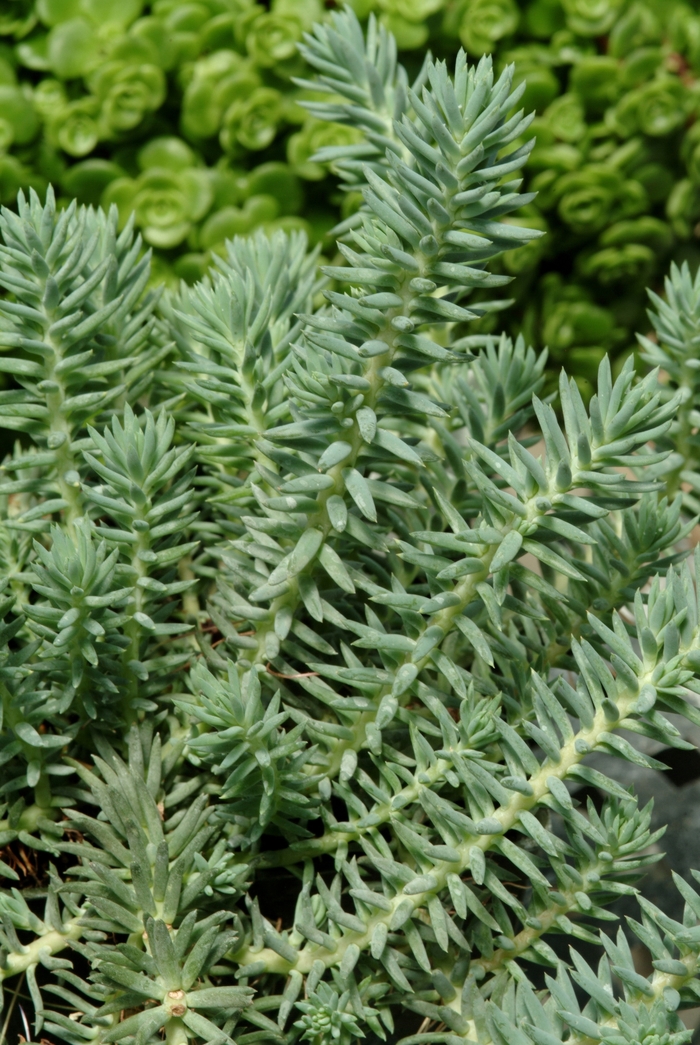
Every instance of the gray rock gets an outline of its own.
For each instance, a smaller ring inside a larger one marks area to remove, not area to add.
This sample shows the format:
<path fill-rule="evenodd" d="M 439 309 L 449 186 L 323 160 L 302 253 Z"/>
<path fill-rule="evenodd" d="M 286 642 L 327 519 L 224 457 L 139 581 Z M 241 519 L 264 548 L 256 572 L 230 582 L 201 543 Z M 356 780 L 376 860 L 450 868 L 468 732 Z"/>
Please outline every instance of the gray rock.
<path fill-rule="evenodd" d="M 700 779 L 677 788 L 662 772 L 637 766 L 609 755 L 594 753 L 586 758 L 586 764 L 606 774 L 626 788 L 631 787 L 641 806 L 653 799 L 652 828 L 656 829 L 666 825 L 666 832 L 654 848 L 664 854 L 663 859 L 649 869 L 640 885 L 641 893 L 674 919 L 680 920 L 682 916 L 683 902 L 673 882 L 672 871 L 676 872 L 695 886 L 700 888 L 691 875 L 691 869 L 700 869 Z M 639 917 L 639 910 L 636 902 L 627 900 L 616 905 L 615 910 L 621 914 Z M 635 745 L 641 749 L 640 740 L 648 744 L 645 738 L 635 737 Z M 652 754 L 658 754 L 660 748 L 657 744 Z M 691 727 L 694 733 L 700 733 L 696 727 Z"/>

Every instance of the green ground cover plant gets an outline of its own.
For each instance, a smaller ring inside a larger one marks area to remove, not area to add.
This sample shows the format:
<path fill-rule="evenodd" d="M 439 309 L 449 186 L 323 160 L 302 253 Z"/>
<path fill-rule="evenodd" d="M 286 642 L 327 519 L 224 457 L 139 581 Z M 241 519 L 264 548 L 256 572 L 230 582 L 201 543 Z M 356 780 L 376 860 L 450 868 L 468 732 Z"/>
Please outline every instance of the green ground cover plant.
<path fill-rule="evenodd" d="M 320 66 L 317 46 L 303 40 L 316 21 L 327 25 L 334 5 L 315 0 L 152 0 L 7 0 L 0 15 L 0 201 L 12 206 L 19 188 L 57 186 L 61 200 L 118 207 L 122 228 L 132 211 L 143 238 L 155 250 L 154 281 L 199 280 L 227 238 L 259 229 L 302 229 L 327 252 L 335 248 L 329 229 L 358 206 L 359 194 L 343 190 L 336 161 L 320 160 L 331 147 L 360 148 L 364 130 L 377 130 L 394 114 L 377 111 L 370 90 L 348 100 L 374 113 L 372 126 L 356 111 L 338 110 L 347 97 L 335 77 L 350 61 L 350 83 L 363 81 L 350 51 L 334 52 L 329 85 L 337 121 L 304 104 L 322 96 L 298 84 Z M 671 260 L 697 262 L 696 230 L 700 217 L 697 126 L 700 16 L 693 2 L 646 0 L 352 0 L 360 19 L 375 18 L 393 34 L 412 83 L 427 48 L 452 63 L 460 45 L 472 60 L 493 53 L 497 72 L 515 60 L 518 80 L 527 79 L 525 108 L 537 111 L 537 142 L 525 178 L 538 195 L 514 220 L 549 232 L 525 251 L 505 252 L 496 264 L 500 272 L 519 276 L 515 301 L 494 327 L 492 318 L 482 329 L 523 333 L 538 349 L 548 345 L 555 368 L 564 361 L 587 397 L 605 352 L 620 360 L 635 346 L 635 331 L 646 327 L 644 285 L 659 286 Z"/>
<path fill-rule="evenodd" d="M 0 974 L 5 1040 L 129 1045 L 389 1041 L 412 1045 L 684 1044 L 690 1039 L 679 1014 L 700 998 L 700 892 L 677 876 L 686 911 L 678 922 L 639 895 L 635 883 L 658 856 L 650 809 L 587 759 L 595 751 L 657 769 L 638 737 L 684 751 L 683 722 L 700 723 L 700 556 L 687 554 L 697 506 L 700 286 L 687 267 L 670 269 L 665 298 L 651 297 L 653 338 L 641 338 L 644 372 L 627 360 L 615 379 L 605 356 L 588 405 L 575 379 L 562 372 L 556 402 L 545 394 L 546 357 L 519 339 L 461 332 L 501 307 L 496 259 L 540 234 L 511 220 L 529 201 L 520 173 L 534 145 L 514 72 L 459 53 L 453 67 L 427 60 L 420 89 L 397 91 L 391 128 L 372 126 L 359 152 L 338 159 L 364 199 L 360 217 L 337 247 L 343 263 L 325 266 L 298 229 L 235 238 L 203 281 L 173 290 L 149 290 L 149 261 L 131 218 L 120 232 L 120 214 L 23 194 L 0 214 L 0 367 L 16 384 L 0 393 L 0 425 L 18 436 L 0 481 L 1 653 Z M 378 28 L 357 71 L 356 103 L 364 70 L 378 108 L 389 100 L 392 40 Z M 315 50 L 358 42 L 359 22 L 347 11 L 315 30 Z M 621 897 L 638 897 L 638 916 L 619 929 L 610 906 Z M 631 936 L 649 949 L 650 976 L 633 966 Z"/>

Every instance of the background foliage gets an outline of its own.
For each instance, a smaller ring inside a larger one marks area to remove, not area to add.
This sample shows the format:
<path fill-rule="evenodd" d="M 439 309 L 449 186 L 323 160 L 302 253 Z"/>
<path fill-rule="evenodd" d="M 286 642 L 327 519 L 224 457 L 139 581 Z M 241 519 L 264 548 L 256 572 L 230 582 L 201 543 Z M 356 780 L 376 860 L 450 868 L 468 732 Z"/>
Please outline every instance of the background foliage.
<path fill-rule="evenodd" d="M 49 180 L 70 200 L 118 205 L 122 223 L 133 209 L 144 240 L 156 249 L 155 278 L 200 278 L 227 237 L 257 228 L 302 228 L 328 251 L 334 241 L 322 237 L 357 205 L 357 195 L 341 193 L 328 165 L 312 159 L 320 148 L 359 141 L 356 128 L 320 121 L 299 105 L 310 93 L 293 81 L 309 72 L 296 47 L 315 19 L 329 17 L 320 0 L 273 0 L 269 9 L 253 0 L 124 0 L 6 0 L 0 20 L 0 200 L 11 205 L 20 186 L 44 189 Z M 539 196 L 517 219 L 549 233 L 526 251 L 504 256 L 498 266 L 519 277 L 515 303 L 500 320 L 514 336 L 520 331 L 577 375 L 586 394 L 604 351 L 620 357 L 634 345 L 634 331 L 645 326 L 643 285 L 657 284 L 670 258 L 696 260 L 696 227 L 700 217 L 700 138 L 695 134 L 700 60 L 700 17 L 694 5 L 677 0 L 383 0 L 353 0 L 362 19 L 372 11 L 394 33 L 411 77 L 417 74 L 425 47 L 452 59 L 461 44 L 472 59 L 493 52 L 498 69 L 516 59 L 519 79 L 527 78 L 526 107 L 537 111 L 537 144 L 525 178 Z"/>

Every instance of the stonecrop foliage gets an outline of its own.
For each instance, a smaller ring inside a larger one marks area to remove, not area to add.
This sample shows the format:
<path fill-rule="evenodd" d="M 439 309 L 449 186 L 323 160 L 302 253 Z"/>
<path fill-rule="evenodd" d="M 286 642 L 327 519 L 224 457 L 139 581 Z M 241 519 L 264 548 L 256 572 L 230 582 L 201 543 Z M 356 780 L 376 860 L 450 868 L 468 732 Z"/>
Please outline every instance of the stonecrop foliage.
<path fill-rule="evenodd" d="M 13 382 L 0 396 L 0 424 L 19 435 L 0 480 L 1 660 L 0 981 L 5 982 L 5 1025 L 39 1042 L 205 1045 L 255 1042 L 351 1045 L 355 1040 L 490 1045 L 684 1044 L 689 1038 L 678 1013 L 700 998 L 700 892 L 678 878 L 686 908 L 680 923 L 640 897 L 640 920 L 610 934 L 611 904 L 627 895 L 656 856 L 650 810 L 587 759 L 595 751 L 658 769 L 634 736 L 684 750 L 681 719 L 700 724 L 700 557 L 687 554 L 696 506 L 700 281 L 675 268 L 651 318 L 659 337 L 643 342 L 650 372 L 600 363 L 596 393 L 586 406 L 575 381 L 562 374 L 557 398 L 542 397 L 546 360 L 522 341 L 453 333 L 501 304 L 483 292 L 504 284 L 487 263 L 538 235 L 507 220 L 525 203 L 520 173 L 531 149 L 511 66 L 495 77 L 491 61 L 427 62 L 414 90 L 392 80 L 392 41 L 372 23 L 365 62 L 354 61 L 359 23 L 346 11 L 308 40 L 327 84 L 346 97 L 368 137 L 343 163 L 365 202 L 339 246 L 345 264 L 320 268 L 302 233 L 236 239 L 203 282 L 160 296 L 147 291 L 149 261 L 130 225 L 118 233 L 116 214 L 24 198 L 0 216 L 0 367 Z M 650 950 L 653 973 L 636 972 L 629 941 L 634 935 Z M 323 55 L 328 47 L 345 53 L 348 72 Z"/>

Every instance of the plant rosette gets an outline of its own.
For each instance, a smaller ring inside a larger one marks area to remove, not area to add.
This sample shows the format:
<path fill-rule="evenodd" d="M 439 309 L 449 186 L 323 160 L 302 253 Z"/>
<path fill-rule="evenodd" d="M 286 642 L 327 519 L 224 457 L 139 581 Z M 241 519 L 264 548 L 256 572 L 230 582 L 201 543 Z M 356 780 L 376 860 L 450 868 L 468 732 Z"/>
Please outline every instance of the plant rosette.
<path fill-rule="evenodd" d="M 258 6 L 253 16 L 244 15 L 245 26 L 242 32 L 246 52 L 257 67 L 273 71 L 278 78 L 285 79 L 301 72 L 304 68 L 298 53 L 297 46 L 301 41 L 305 26 L 303 19 L 298 17 L 290 11 L 288 13 L 264 12 Z"/>
<path fill-rule="evenodd" d="M 255 152 L 265 149 L 273 142 L 284 116 L 285 108 L 282 93 L 276 89 L 269 87 L 260 87 L 233 100 L 224 113 L 220 135 L 220 142 L 224 151 L 231 155 L 238 155 L 244 150 Z"/>
<path fill-rule="evenodd" d="M 444 28 L 447 33 L 458 37 L 469 54 L 477 55 L 496 50 L 502 42 L 513 37 L 520 23 L 520 13 L 515 0 L 461 0 L 447 6 L 444 24 Z"/>
<path fill-rule="evenodd" d="M 615 108 L 610 110 L 606 118 L 610 128 L 621 137 L 628 138 L 640 132 L 651 137 L 666 137 L 681 128 L 697 104 L 694 96 L 677 77 L 662 75 L 625 94 Z"/>
<path fill-rule="evenodd" d="M 100 111 L 99 101 L 96 97 L 88 95 L 78 100 L 68 102 L 53 109 L 46 118 L 46 135 L 50 143 L 72 157 L 82 158 L 94 150 L 100 139 L 99 117 Z"/>
<path fill-rule="evenodd" d="M 620 221 L 603 231 L 599 238 L 597 247 L 581 253 L 576 260 L 576 270 L 582 277 L 596 280 L 604 286 L 629 285 L 648 280 L 655 268 L 657 257 L 667 255 L 673 244 L 673 234 L 668 225 L 659 219 L 646 215 L 635 219 Z"/>
<path fill-rule="evenodd" d="M 399 49 L 408 51 L 415 50 L 425 45 L 429 35 L 429 28 L 425 21 L 441 10 L 444 5 L 444 0 L 378 0 L 375 8 L 379 14 L 381 22 L 395 38 Z"/>
<path fill-rule="evenodd" d="M 226 110 L 235 101 L 243 101 L 262 85 L 261 78 L 250 60 L 231 50 L 219 50 L 197 61 L 192 68 L 182 101 L 181 126 L 183 133 L 191 139 L 209 138 L 217 134 L 221 127 Z"/>
<path fill-rule="evenodd" d="M 357 129 L 308 117 L 301 130 L 291 135 L 287 142 L 287 159 L 293 171 L 305 180 L 315 181 L 322 180 L 333 168 L 333 161 L 320 162 L 314 158 L 325 149 L 347 148 L 362 141 L 361 132 Z"/>
<path fill-rule="evenodd" d="M 194 166 L 194 155 L 185 143 L 175 138 L 153 139 L 139 154 L 139 162 L 143 172 L 136 178 L 117 178 L 108 185 L 102 196 L 103 206 L 116 205 L 119 212 L 120 227 L 124 225 L 132 212 L 146 242 L 155 247 L 167 250 L 178 246 L 186 240 L 194 225 L 206 215 L 212 204 L 214 197 L 211 178 L 208 170 Z"/>
<path fill-rule="evenodd" d="M 110 62 L 100 67 L 88 80 L 88 85 L 97 98 L 100 108 L 98 121 L 101 140 L 119 137 L 137 127 L 147 115 L 160 108 L 166 97 L 166 80 L 162 69 L 153 64 L 130 65 L 119 62 Z"/>
<path fill-rule="evenodd" d="M 567 26 L 575 33 L 583 37 L 599 37 L 609 32 L 624 6 L 624 0 L 562 0 L 565 13 Z"/>
<path fill-rule="evenodd" d="M 621 172 L 603 164 L 589 164 L 581 169 L 562 176 L 555 187 L 554 197 L 557 201 L 557 212 L 561 220 L 576 234 L 589 235 L 597 233 L 614 221 L 635 216 L 644 211 L 647 205 L 646 193 L 640 182 L 625 178 Z"/>

